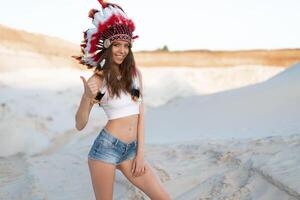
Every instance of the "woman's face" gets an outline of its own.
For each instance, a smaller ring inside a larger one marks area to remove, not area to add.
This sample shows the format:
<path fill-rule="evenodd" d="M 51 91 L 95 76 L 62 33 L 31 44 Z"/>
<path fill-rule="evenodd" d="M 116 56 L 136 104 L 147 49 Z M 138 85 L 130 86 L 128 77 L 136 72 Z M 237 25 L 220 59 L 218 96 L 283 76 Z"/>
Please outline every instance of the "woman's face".
<path fill-rule="evenodd" d="M 118 65 L 120 65 L 128 54 L 129 52 L 129 43 L 125 41 L 119 40 L 117 40 L 113 42 L 112 47 L 112 58 L 114 63 Z"/>

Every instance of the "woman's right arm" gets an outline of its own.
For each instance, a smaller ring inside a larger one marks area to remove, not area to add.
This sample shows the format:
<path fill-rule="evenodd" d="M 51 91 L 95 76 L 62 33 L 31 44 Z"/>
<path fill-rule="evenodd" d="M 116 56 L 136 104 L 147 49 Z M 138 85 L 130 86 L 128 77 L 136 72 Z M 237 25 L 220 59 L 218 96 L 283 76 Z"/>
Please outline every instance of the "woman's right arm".
<path fill-rule="evenodd" d="M 98 75 L 94 74 L 86 81 L 84 77 L 79 77 L 82 79 L 84 86 L 84 92 L 81 98 L 81 101 L 75 116 L 76 125 L 76 129 L 80 131 L 81 130 L 85 127 L 88 121 L 90 112 L 94 104 L 93 100 L 96 96 L 102 84 L 102 80 L 101 79 Z"/>

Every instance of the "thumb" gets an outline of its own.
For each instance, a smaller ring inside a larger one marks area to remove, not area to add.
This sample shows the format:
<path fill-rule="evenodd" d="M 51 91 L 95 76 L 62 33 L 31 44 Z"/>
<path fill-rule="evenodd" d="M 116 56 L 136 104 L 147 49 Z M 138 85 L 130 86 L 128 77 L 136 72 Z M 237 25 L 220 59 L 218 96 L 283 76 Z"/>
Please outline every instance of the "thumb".
<path fill-rule="evenodd" d="M 82 76 L 79 77 L 82 79 L 84 86 L 86 86 L 87 82 L 85 78 Z"/>

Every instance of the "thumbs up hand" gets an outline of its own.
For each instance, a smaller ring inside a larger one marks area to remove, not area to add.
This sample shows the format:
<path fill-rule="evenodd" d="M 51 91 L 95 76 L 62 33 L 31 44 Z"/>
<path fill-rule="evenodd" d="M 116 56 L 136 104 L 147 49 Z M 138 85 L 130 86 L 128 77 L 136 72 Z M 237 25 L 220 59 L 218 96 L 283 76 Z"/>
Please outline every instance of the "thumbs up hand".
<path fill-rule="evenodd" d="M 93 100 L 96 96 L 98 92 L 99 88 L 99 87 L 96 80 L 94 78 L 90 78 L 88 81 L 82 76 L 79 77 L 82 79 L 84 87 L 84 93 L 83 95 L 91 100 Z"/>

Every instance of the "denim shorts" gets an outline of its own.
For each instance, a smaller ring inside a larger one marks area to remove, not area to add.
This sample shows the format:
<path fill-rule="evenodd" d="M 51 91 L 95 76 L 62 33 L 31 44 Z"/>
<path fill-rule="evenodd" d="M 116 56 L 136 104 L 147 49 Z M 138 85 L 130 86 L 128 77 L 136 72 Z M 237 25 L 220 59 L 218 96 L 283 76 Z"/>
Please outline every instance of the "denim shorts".
<path fill-rule="evenodd" d="M 136 155 L 137 147 L 137 140 L 135 140 L 129 143 L 126 143 L 122 141 L 115 137 L 111 134 L 104 128 L 103 128 L 98 135 L 94 141 L 94 142 L 88 154 L 88 158 L 96 160 L 100 160 L 111 164 L 117 165 L 124 161 L 129 159 L 133 159 Z"/>

